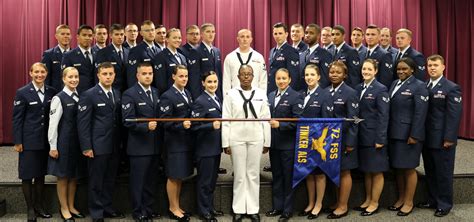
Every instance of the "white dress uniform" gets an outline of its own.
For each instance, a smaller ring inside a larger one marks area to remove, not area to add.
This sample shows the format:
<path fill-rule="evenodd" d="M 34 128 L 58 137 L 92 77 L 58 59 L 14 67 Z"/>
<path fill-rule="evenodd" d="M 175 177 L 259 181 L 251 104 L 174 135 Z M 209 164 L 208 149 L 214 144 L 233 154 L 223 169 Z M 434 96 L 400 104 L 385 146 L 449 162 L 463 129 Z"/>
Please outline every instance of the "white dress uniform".
<path fill-rule="evenodd" d="M 234 169 L 233 200 L 232 207 L 235 214 L 257 214 L 259 209 L 260 162 L 263 147 L 270 147 L 271 137 L 270 124 L 266 121 L 260 122 L 222 122 L 222 147 L 231 147 L 232 158 Z M 228 91 L 228 95 L 224 101 L 222 118 L 241 118 L 258 119 L 271 117 L 266 92 L 259 88 L 253 88 L 245 92 L 239 85 Z M 246 105 L 246 110 L 244 106 L 245 101 L 241 94 L 248 100 L 252 98 Z M 252 112 L 251 104 L 254 108 Z"/>
<path fill-rule="evenodd" d="M 245 53 L 240 52 L 239 47 L 227 55 L 224 61 L 223 80 L 223 95 L 226 95 L 230 89 L 240 86 L 240 82 L 238 78 L 238 71 L 241 65 L 245 64 L 250 65 L 253 69 L 254 77 L 252 83 L 252 88 L 260 88 L 266 92 L 267 86 L 267 75 L 264 57 L 258 52 L 250 48 L 249 52 Z M 240 61 L 238 56 L 240 54 L 241 59 Z"/>

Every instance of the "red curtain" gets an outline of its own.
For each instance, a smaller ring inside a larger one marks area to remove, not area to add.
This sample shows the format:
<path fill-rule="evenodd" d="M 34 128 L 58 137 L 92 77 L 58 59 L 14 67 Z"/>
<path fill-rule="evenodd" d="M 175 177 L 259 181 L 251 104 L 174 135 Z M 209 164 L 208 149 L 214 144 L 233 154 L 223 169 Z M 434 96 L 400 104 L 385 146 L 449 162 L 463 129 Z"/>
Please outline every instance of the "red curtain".
<path fill-rule="evenodd" d="M 412 45 L 426 56 L 437 52 L 446 58 L 446 77 L 462 85 L 464 107 L 459 136 L 465 138 L 474 139 L 474 118 L 470 116 L 474 108 L 474 94 L 471 88 L 474 82 L 471 74 L 474 70 L 474 2 L 470 0 L 297 0 L 147 0 L 2 0 L 0 4 L 1 11 L 0 20 L 0 93 L 0 143 L 10 143 L 12 139 L 11 128 L 12 104 L 16 89 L 28 82 L 28 68 L 34 62 L 39 61 L 44 50 L 56 45 L 54 34 L 56 25 L 66 22 L 72 28 L 73 36 L 79 25 L 85 23 L 90 25 L 134 22 L 139 25 L 146 18 L 170 28 L 175 27 L 184 30 L 187 25 L 208 22 L 215 23 L 217 33 L 216 44 L 225 55 L 237 47 L 236 38 L 237 31 L 242 28 L 250 28 L 254 34 L 254 48 L 266 56 L 274 44 L 271 33 L 271 25 L 277 22 L 310 24 L 315 23 L 323 26 L 344 25 L 348 31 L 357 26 L 364 28 L 369 24 L 375 24 L 381 27 L 386 26 L 394 30 L 405 27 L 413 31 L 414 35 Z M 75 47 L 76 41 L 74 36 L 71 46 Z M 349 42 L 349 34 L 345 40 Z"/>

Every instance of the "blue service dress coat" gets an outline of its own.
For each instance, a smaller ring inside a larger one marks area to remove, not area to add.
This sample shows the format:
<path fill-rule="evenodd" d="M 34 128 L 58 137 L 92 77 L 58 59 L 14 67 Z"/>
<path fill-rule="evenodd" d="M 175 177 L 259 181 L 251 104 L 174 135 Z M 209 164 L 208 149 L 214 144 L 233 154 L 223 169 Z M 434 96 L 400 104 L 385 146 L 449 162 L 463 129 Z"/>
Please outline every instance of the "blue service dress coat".
<path fill-rule="evenodd" d="M 351 88 L 355 88 L 361 81 L 361 64 L 360 60 L 359 55 L 356 49 L 353 48 L 346 43 L 342 43 L 344 44 L 334 57 L 333 61 L 340 60 L 344 62 L 348 69 L 348 77 L 346 80 L 346 84 L 350 86 Z"/>
<path fill-rule="evenodd" d="M 153 43 L 152 47 L 150 48 L 148 44 L 144 41 L 141 42 L 141 43 L 129 50 L 128 61 L 128 66 L 126 66 L 127 70 L 127 88 L 134 86 L 137 82 L 137 80 L 136 76 L 138 64 L 145 62 L 152 63 L 150 64 L 154 65 L 152 62 L 154 56 L 158 54 L 158 53 L 162 51 Z"/>
<path fill-rule="evenodd" d="M 81 150 L 84 151 L 92 149 L 94 156 L 89 162 L 88 206 L 90 215 L 94 219 L 99 218 L 103 218 L 106 212 L 110 213 L 114 211 L 112 207 L 112 200 L 115 184 L 115 180 L 119 159 L 118 153 L 120 142 L 121 108 L 121 96 L 120 92 L 112 87 L 113 100 L 107 96 L 103 89 L 98 84 L 90 89 L 82 93 L 79 101 L 78 110 L 78 127 Z"/>
<path fill-rule="evenodd" d="M 374 79 L 366 89 L 363 95 L 361 95 L 364 89 L 364 83 L 359 84 L 356 88 L 360 99 L 359 106 L 359 118 L 364 119 L 359 125 L 358 139 L 359 169 L 364 172 L 370 173 L 375 172 L 383 172 L 389 170 L 387 130 L 388 128 L 390 100 L 386 87 L 375 79 Z M 378 149 L 374 148 L 376 143 L 386 145 L 383 147 Z"/>
<path fill-rule="evenodd" d="M 426 60 L 423 54 L 419 52 L 410 46 L 405 52 L 402 56 L 401 58 L 407 57 L 411 58 L 416 64 L 417 66 L 414 74 L 413 74 L 418 80 L 425 81 L 425 70 Z M 398 79 L 398 77 L 396 72 L 396 68 L 394 65 L 393 75 L 394 73 L 394 79 Z M 400 51 L 397 54 L 396 60 L 400 59 L 400 58 L 398 58 Z M 397 64 L 397 60 L 395 63 L 393 64 Z"/>
<path fill-rule="evenodd" d="M 286 68 L 289 72 L 292 80 L 295 80 L 290 83 L 290 86 L 296 90 L 299 90 L 297 85 L 299 77 L 299 54 L 297 50 L 291 46 L 286 42 L 278 49 L 275 47 L 271 49 L 270 53 L 269 62 L 270 70 L 269 68 L 268 82 L 267 93 L 274 92 L 277 88 L 275 81 L 275 76 L 278 69 L 282 68 Z"/>
<path fill-rule="evenodd" d="M 344 82 L 342 82 L 339 88 L 335 91 L 332 97 L 335 118 L 353 118 L 359 116 L 359 100 L 357 92 L 349 86 Z M 341 142 L 342 147 L 341 152 L 341 170 L 349 170 L 354 169 L 358 167 L 358 151 L 357 147 L 358 131 L 358 125 L 353 122 L 344 121 L 342 135 L 344 135 Z M 349 146 L 353 148 L 352 152 L 347 152 L 346 147 Z M 331 86 L 325 89 L 331 94 Z"/>
<path fill-rule="evenodd" d="M 113 44 L 109 44 L 108 46 L 98 51 L 96 57 L 96 66 L 104 62 L 110 62 L 114 67 L 115 74 L 115 78 L 113 83 L 113 87 L 117 89 L 121 92 L 125 91 L 127 88 L 127 69 L 128 61 L 129 49 L 122 47 L 122 59 L 119 55 Z"/>
<path fill-rule="evenodd" d="M 58 159 L 49 158 L 48 163 L 48 174 L 59 177 L 76 178 L 81 178 L 87 176 L 87 162 L 81 151 L 79 144 L 79 136 L 77 128 L 77 124 L 78 102 L 65 92 L 61 91 L 56 95 L 61 102 L 62 112 L 58 126 L 57 148 L 59 155 Z M 51 110 L 51 113 L 55 112 L 57 110 Z"/>
<path fill-rule="evenodd" d="M 270 160 L 272 168 L 272 201 L 273 209 L 280 210 L 285 213 L 292 213 L 294 200 L 292 184 L 295 142 L 296 127 L 296 123 L 292 122 L 279 122 L 280 126 L 277 128 L 271 128 L 271 137 Z M 285 92 L 280 95 L 280 99 L 277 103 L 275 100 L 278 90 L 271 92 L 268 97 L 269 98 L 271 117 L 274 118 L 298 118 L 302 115 L 303 102 L 300 94 L 290 87 L 288 87 Z"/>
<path fill-rule="evenodd" d="M 197 49 L 199 53 L 200 51 L 201 57 L 201 73 L 204 73 L 210 71 L 215 71 L 218 77 L 219 85 L 219 86 L 223 86 L 222 81 L 223 80 L 222 61 L 221 53 L 220 49 L 214 46 L 212 46 L 212 52 L 208 50 L 208 49 L 205 44 L 201 42 L 201 43 Z M 219 87 L 216 93 L 219 98 L 223 98 L 222 89 L 222 87 Z"/>
<path fill-rule="evenodd" d="M 415 168 L 419 165 L 422 146 L 422 144 L 425 138 L 425 121 L 428 109 L 428 105 L 429 95 L 425 84 L 413 76 L 408 77 L 397 91 L 393 93 L 394 89 L 399 82 L 399 80 L 394 80 L 388 94 L 391 96 L 390 106 L 389 129 L 389 155 L 390 163 L 393 168 L 398 168 L 411 169 Z M 409 136 L 419 141 L 415 144 L 409 145 L 407 143 Z"/>
<path fill-rule="evenodd" d="M 148 129 L 148 122 L 136 122 L 126 121 L 127 119 L 144 118 L 157 118 L 159 114 L 159 95 L 156 88 L 150 87 L 151 99 L 146 92 L 138 83 L 125 91 L 122 97 L 122 110 L 123 124 L 128 130 L 127 153 L 130 159 L 130 188 L 132 207 L 132 212 L 133 218 L 138 218 L 142 216 L 150 216 L 153 212 L 153 208 L 156 184 L 157 183 L 156 170 L 158 167 L 159 144 L 164 141 L 159 141 L 157 131 L 161 129 L 158 127 L 152 131 Z"/>
<path fill-rule="evenodd" d="M 205 215 L 211 213 L 214 209 L 214 193 L 216 185 L 222 150 L 221 129 L 214 129 L 212 122 L 193 122 L 192 130 L 195 134 L 195 157 L 197 169 L 197 181 L 196 186 L 198 210 L 200 215 Z M 192 106 L 192 114 L 194 118 L 222 118 L 222 104 L 221 99 L 214 100 L 207 92 L 204 92 L 195 100 Z"/>
<path fill-rule="evenodd" d="M 164 141 L 166 148 L 166 173 L 169 178 L 180 179 L 184 179 L 192 174 L 193 161 L 192 160 L 192 138 L 191 129 L 185 129 L 181 120 L 176 122 L 163 122 L 164 134 Z M 184 97 L 173 85 L 164 93 L 162 95 L 160 99 L 160 118 L 191 118 L 191 108 L 193 101 L 190 92 L 186 89 L 184 90 L 187 100 Z"/>
<path fill-rule="evenodd" d="M 433 204 L 437 209 L 450 210 L 453 206 L 453 177 L 456 145 L 459 126 L 462 113 L 462 99 L 460 86 L 442 76 L 438 83 L 432 88 L 428 88 L 429 94 L 430 95 L 428 112 L 426 120 L 426 138 L 424 147 L 422 152 L 428 188 L 428 203 Z M 443 148 L 444 141 L 449 141 L 455 144 L 448 149 Z M 430 81 L 424 83 L 428 86 Z"/>
<path fill-rule="evenodd" d="M 41 62 L 45 64 L 48 70 L 48 74 L 46 78 L 45 83 L 47 85 L 49 85 L 56 89 L 62 89 L 63 85 L 61 64 L 63 55 L 59 46 L 55 46 L 55 47 L 48 49 L 43 53 L 42 57 Z"/>
<path fill-rule="evenodd" d="M 173 84 L 172 74 L 176 68 L 177 65 L 182 65 L 187 66 L 186 57 L 178 51 L 176 52 L 176 56 L 167 48 L 165 48 L 152 59 L 154 75 L 153 85 L 157 88 L 159 93 L 162 94 L 170 88 Z M 179 60 L 175 57 L 179 57 Z M 189 77 L 189 71 L 188 74 Z"/>
<path fill-rule="evenodd" d="M 299 52 L 297 53 L 302 53 L 306 51 L 308 49 L 308 45 L 302 40 L 301 40 L 295 49 Z"/>
<path fill-rule="evenodd" d="M 94 62 L 96 59 L 96 53 L 90 49 L 92 56 L 92 61 L 85 56 L 82 52 L 79 47 L 77 47 L 65 53 L 62 60 L 61 67 L 63 69 L 67 67 L 75 67 L 79 72 L 79 85 L 77 86 L 77 90 L 79 94 L 91 88 L 95 85 L 97 78 L 95 74 L 95 69 Z"/>
<path fill-rule="evenodd" d="M 44 84 L 44 99 L 42 102 L 34 86 L 32 82 L 18 89 L 15 96 L 13 110 L 13 144 L 23 144 L 23 152 L 19 153 L 19 163 L 18 167 L 20 179 L 31 179 L 44 176 L 47 170 L 47 164 L 49 148 L 47 134 L 49 123 L 50 101 L 57 91 L 53 88 Z"/>
<path fill-rule="evenodd" d="M 357 49 L 356 49 L 358 53 L 360 62 L 362 63 L 365 59 L 367 55 L 368 48 L 364 45 L 363 44 Z"/>
<path fill-rule="evenodd" d="M 191 93 L 194 100 L 195 100 L 202 94 L 203 90 L 201 79 L 202 72 L 201 69 L 201 54 L 197 49 L 192 47 L 188 42 L 187 44 L 183 45 L 179 50 L 181 54 L 183 54 L 186 58 L 187 65 L 188 71 L 188 83 L 186 87 Z"/>
<path fill-rule="evenodd" d="M 299 55 L 300 59 L 300 73 L 298 87 L 302 90 L 307 88 L 304 78 L 304 71 L 305 67 L 309 64 L 315 64 L 318 66 L 320 75 L 321 77 L 319 81 L 320 87 L 325 88 L 330 85 L 329 76 L 329 65 L 332 61 L 332 55 L 326 50 L 319 46 L 309 55 L 309 49 Z"/>
<path fill-rule="evenodd" d="M 378 63 L 378 71 L 376 77 L 377 80 L 381 83 L 386 86 L 387 90 L 391 85 L 393 81 L 393 65 L 392 58 L 391 54 L 383 49 L 379 46 L 377 46 L 373 51 L 367 58 L 375 59 Z"/>

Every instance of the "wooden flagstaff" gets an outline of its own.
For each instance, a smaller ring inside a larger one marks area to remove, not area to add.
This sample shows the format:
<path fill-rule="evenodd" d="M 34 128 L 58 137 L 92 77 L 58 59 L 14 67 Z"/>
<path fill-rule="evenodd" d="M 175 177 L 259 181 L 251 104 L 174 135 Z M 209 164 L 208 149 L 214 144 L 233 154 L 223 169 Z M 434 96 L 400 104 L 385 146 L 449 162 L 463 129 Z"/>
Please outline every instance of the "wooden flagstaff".
<path fill-rule="evenodd" d="M 180 122 L 184 121 L 201 122 L 225 121 L 232 122 L 246 122 L 265 121 L 269 121 L 273 120 L 283 122 L 287 122 L 310 121 L 314 121 L 310 119 L 298 118 L 267 118 L 257 119 L 235 118 L 182 118 L 137 118 L 135 119 L 127 119 L 124 121 L 131 122 L 147 122 L 151 121 L 162 122 Z M 358 123 L 362 121 L 363 121 L 363 119 L 355 118 L 344 118 L 344 121 L 348 121 Z M 329 118 L 324 118 L 327 119 Z"/>

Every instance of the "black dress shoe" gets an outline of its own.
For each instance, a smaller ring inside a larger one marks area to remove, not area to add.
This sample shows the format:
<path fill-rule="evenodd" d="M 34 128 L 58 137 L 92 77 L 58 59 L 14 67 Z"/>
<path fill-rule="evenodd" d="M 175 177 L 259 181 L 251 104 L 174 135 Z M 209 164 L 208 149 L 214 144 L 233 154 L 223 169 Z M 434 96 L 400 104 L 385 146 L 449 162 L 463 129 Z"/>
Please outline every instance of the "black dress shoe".
<path fill-rule="evenodd" d="M 428 202 L 421 202 L 423 203 L 419 203 L 415 206 L 418 208 L 425 209 L 436 209 L 436 206 L 435 205 Z"/>
<path fill-rule="evenodd" d="M 315 214 L 314 215 L 311 211 L 307 217 L 307 219 L 311 220 L 315 219 L 319 217 L 319 213 Z"/>
<path fill-rule="evenodd" d="M 268 217 L 274 217 L 282 214 L 282 211 L 280 210 L 271 210 L 269 211 L 268 211 L 264 214 Z"/>
<path fill-rule="evenodd" d="M 401 211 L 401 210 L 397 212 L 397 216 L 409 216 L 407 215 L 411 214 L 412 210 L 413 212 L 413 207 L 410 211 L 406 212 Z"/>
<path fill-rule="evenodd" d="M 193 216 L 191 215 L 193 214 L 189 211 L 184 211 L 183 214 L 189 217 Z"/>
<path fill-rule="evenodd" d="M 323 208 L 322 207 L 321 212 L 326 213 L 332 213 L 335 209 L 330 208 L 326 207 L 328 208 Z"/>
<path fill-rule="evenodd" d="M 288 219 L 290 219 L 292 215 L 289 213 L 285 213 L 287 212 L 283 213 L 282 213 L 278 220 L 280 222 L 286 222 L 290 220 Z"/>
<path fill-rule="evenodd" d="M 172 212 L 170 211 L 168 211 L 169 218 L 173 220 L 184 221 L 182 222 L 188 221 L 190 220 L 189 216 L 188 216 L 185 214 L 184 213 L 182 217 L 179 217 Z"/>
<path fill-rule="evenodd" d="M 327 219 L 338 219 L 344 217 L 348 215 L 348 211 L 344 212 L 346 213 L 340 214 L 335 214 L 334 212 L 330 213 L 327 217 Z"/>
<path fill-rule="evenodd" d="M 395 207 L 393 204 L 391 207 L 390 205 L 387 209 L 391 211 L 400 211 L 400 209 L 401 209 L 403 205 L 399 206 L 400 207 Z"/>
<path fill-rule="evenodd" d="M 200 220 L 208 222 L 217 222 L 217 220 L 212 214 L 208 213 L 209 214 L 201 215 L 199 218 Z"/>
<path fill-rule="evenodd" d="M 85 214 L 84 216 L 83 214 L 79 212 L 80 213 L 75 214 L 71 212 L 69 213 L 71 214 L 73 218 L 85 218 Z"/>
<path fill-rule="evenodd" d="M 67 218 L 62 221 L 66 222 L 73 222 L 76 220 L 72 217 L 68 218 Z"/>
<path fill-rule="evenodd" d="M 260 222 L 260 218 L 259 214 L 249 214 L 248 216 L 252 222 Z"/>
<path fill-rule="evenodd" d="M 52 215 L 49 213 L 43 210 L 38 210 L 36 209 L 34 210 L 37 217 L 46 218 L 52 218 Z"/>
<path fill-rule="evenodd" d="M 223 211 L 221 211 L 213 209 L 213 210 L 210 211 L 211 214 L 216 217 L 221 216 L 225 215 L 224 214 Z"/>
<path fill-rule="evenodd" d="M 271 172 L 272 168 L 271 170 L 271 166 L 265 166 L 263 169 L 264 172 Z"/>
<path fill-rule="evenodd" d="M 143 216 L 140 216 L 134 219 L 135 221 L 136 222 L 148 222 L 149 218 L 147 216 L 141 215 Z"/>
<path fill-rule="evenodd" d="M 359 214 L 362 216 L 370 216 L 375 214 L 378 213 L 378 209 L 377 207 L 374 211 L 370 212 L 366 210 L 365 210 Z"/>
<path fill-rule="evenodd" d="M 241 222 L 243 220 L 244 216 L 244 214 L 234 214 L 233 216 L 233 220 L 231 221 L 236 222 Z"/>
<path fill-rule="evenodd" d="M 149 216 L 149 218 L 156 219 L 160 219 L 161 217 L 162 216 L 158 213 L 154 212 L 155 213 L 151 213 Z"/>
<path fill-rule="evenodd" d="M 226 174 L 227 172 L 228 171 L 224 168 L 219 168 L 218 170 L 218 174 Z"/>
<path fill-rule="evenodd" d="M 307 211 L 303 210 L 297 214 L 299 215 L 297 216 L 308 216 L 311 212 L 312 211 Z"/>
<path fill-rule="evenodd" d="M 93 219 L 93 222 L 104 222 L 104 219 L 102 218 L 98 218 L 100 219 Z"/>
<path fill-rule="evenodd" d="M 125 218 L 124 214 L 120 212 L 112 211 L 114 212 L 108 212 L 104 211 L 104 214 L 103 214 L 105 218 L 111 218 L 118 219 Z"/>
<path fill-rule="evenodd" d="M 434 214 L 434 216 L 439 217 L 443 217 L 449 214 L 450 212 L 449 208 L 448 210 L 441 209 L 437 209 Z"/>
<path fill-rule="evenodd" d="M 353 210 L 363 212 L 367 209 L 367 207 L 363 207 L 357 206 L 359 207 L 354 207 Z"/>

